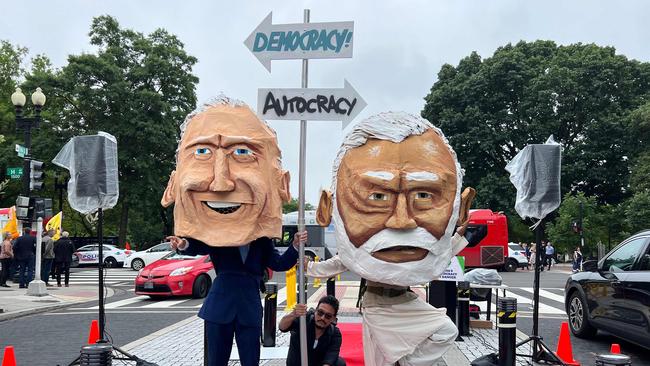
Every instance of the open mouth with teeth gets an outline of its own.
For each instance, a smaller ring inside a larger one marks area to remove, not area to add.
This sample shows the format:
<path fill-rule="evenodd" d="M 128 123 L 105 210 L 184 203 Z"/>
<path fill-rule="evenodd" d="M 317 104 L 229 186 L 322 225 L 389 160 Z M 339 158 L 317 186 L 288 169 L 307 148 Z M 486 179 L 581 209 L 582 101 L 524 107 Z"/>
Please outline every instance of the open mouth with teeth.
<path fill-rule="evenodd" d="M 238 210 L 242 205 L 241 203 L 226 202 L 210 201 L 203 201 L 204 204 L 212 210 L 220 214 L 230 214 Z"/>
<path fill-rule="evenodd" d="M 382 249 L 371 254 L 373 257 L 386 262 L 397 263 L 401 263 L 421 260 L 425 258 L 429 252 L 429 251 L 423 248 L 419 248 L 408 246 L 396 246 L 388 248 Z"/>

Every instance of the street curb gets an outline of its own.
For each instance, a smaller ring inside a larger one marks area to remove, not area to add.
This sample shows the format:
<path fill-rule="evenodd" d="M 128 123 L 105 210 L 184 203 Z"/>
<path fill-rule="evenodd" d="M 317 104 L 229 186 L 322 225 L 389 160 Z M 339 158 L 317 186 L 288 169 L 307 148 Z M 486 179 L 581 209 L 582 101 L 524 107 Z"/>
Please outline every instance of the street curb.
<path fill-rule="evenodd" d="M 120 347 L 122 350 L 129 352 L 145 343 L 146 343 L 165 334 L 169 333 L 187 324 L 195 321 L 200 318 L 195 315 L 180 321 L 176 323 L 170 325 L 146 336 L 125 345 Z"/>
<path fill-rule="evenodd" d="M 67 303 L 52 305 L 47 305 L 39 308 L 27 309 L 15 311 L 4 313 L 0 313 L 0 322 L 14 319 L 27 316 L 46 312 L 54 310 L 58 310 L 72 306 L 78 303 L 76 302 L 65 302 Z"/>
<path fill-rule="evenodd" d="M 60 303 L 51 305 L 46 305 L 35 308 L 19 310 L 8 312 L 0 312 L 0 322 L 2 322 L 14 319 L 23 317 L 47 312 L 56 310 L 60 310 L 66 308 L 82 303 L 97 299 L 85 299 L 82 301 L 64 301 Z M 107 299 L 116 294 L 115 290 L 109 288 L 108 295 L 104 298 Z"/>

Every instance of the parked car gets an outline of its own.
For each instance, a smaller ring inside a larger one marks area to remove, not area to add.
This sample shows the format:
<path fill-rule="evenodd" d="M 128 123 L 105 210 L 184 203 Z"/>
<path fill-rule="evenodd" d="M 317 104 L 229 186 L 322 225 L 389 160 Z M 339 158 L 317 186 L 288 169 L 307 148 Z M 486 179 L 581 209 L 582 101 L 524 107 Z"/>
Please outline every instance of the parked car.
<path fill-rule="evenodd" d="M 128 254 L 130 254 L 130 251 L 118 248 L 115 245 L 103 244 L 103 258 L 104 264 L 108 267 L 113 267 L 122 266 L 125 261 Z M 99 261 L 99 244 L 89 244 L 79 248 L 73 253 L 77 258 L 78 265 L 97 264 Z"/>
<path fill-rule="evenodd" d="M 171 243 L 165 242 L 156 245 L 148 249 L 141 251 L 135 251 L 130 253 L 126 258 L 124 263 L 124 267 L 129 267 L 134 270 L 138 271 L 148 265 L 160 259 L 172 251 L 171 247 Z"/>
<path fill-rule="evenodd" d="M 142 268 L 135 280 L 135 293 L 141 295 L 147 295 L 153 298 L 161 298 L 167 296 L 187 296 L 191 295 L 195 298 L 203 298 L 207 296 L 213 281 L 216 276 L 212 263 L 208 255 L 198 256 L 187 256 L 176 252 L 172 252 L 158 260 Z"/>
<path fill-rule="evenodd" d="M 565 305 L 571 331 L 576 336 L 586 338 L 594 335 L 600 329 L 650 350 L 650 230 L 645 230 L 630 237 L 618 245 L 599 261 L 587 261 L 583 263 L 583 272 L 575 273 L 568 278 L 565 288 Z"/>
<path fill-rule="evenodd" d="M 517 270 L 517 268 L 523 268 L 528 266 L 528 259 L 525 254 L 525 251 L 517 244 L 508 244 L 508 257 L 504 264 L 503 269 L 508 272 L 513 272 Z"/>

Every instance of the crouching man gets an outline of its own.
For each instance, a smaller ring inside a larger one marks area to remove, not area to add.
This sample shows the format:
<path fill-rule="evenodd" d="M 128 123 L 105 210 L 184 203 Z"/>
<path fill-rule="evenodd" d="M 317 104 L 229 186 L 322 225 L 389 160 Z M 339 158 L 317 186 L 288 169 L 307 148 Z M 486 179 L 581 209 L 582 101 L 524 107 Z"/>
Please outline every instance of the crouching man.
<path fill-rule="evenodd" d="M 287 366 L 297 366 L 301 364 L 300 344 L 299 321 L 299 317 L 306 314 L 306 319 L 308 366 L 346 366 L 345 362 L 339 355 L 342 339 L 341 333 L 336 326 L 336 318 L 339 307 L 339 302 L 334 296 L 326 296 L 320 299 L 316 309 L 307 311 L 305 304 L 297 304 L 292 312 L 284 316 L 279 323 L 279 329 L 283 332 L 291 331 L 290 345 L 287 357 Z"/>

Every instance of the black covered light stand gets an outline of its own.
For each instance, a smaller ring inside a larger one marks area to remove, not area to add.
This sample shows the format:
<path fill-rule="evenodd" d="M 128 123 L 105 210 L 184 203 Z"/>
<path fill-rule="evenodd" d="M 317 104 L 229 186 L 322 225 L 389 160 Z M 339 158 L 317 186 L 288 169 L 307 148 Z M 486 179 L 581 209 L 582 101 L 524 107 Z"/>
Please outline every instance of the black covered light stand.
<path fill-rule="evenodd" d="M 458 308 L 457 327 L 459 331 L 459 336 L 470 336 L 470 314 L 469 310 L 470 296 L 470 283 L 466 281 L 458 282 L 457 288 L 458 286 Z"/>

